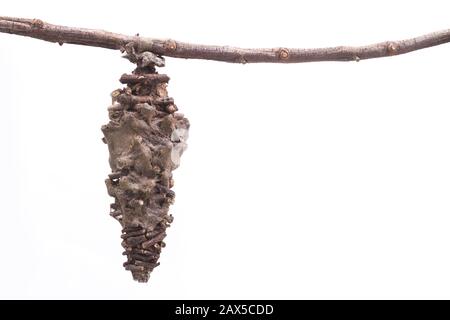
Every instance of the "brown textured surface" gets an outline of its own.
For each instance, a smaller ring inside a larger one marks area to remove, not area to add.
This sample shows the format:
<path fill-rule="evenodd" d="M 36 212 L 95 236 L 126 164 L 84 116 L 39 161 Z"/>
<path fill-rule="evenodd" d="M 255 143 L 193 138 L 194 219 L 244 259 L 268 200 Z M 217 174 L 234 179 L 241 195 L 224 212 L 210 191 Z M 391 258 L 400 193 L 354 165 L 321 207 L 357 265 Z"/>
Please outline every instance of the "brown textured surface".
<path fill-rule="evenodd" d="M 189 121 L 181 114 L 173 112 L 177 109 L 172 99 L 167 96 L 166 83 L 169 78 L 165 75 L 158 75 L 153 64 L 147 65 L 138 62 L 138 66 L 131 75 L 124 75 L 121 79 L 131 80 L 126 88 L 115 90 L 112 94 L 113 105 L 108 109 L 110 122 L 102 127 L 110 156 L 109 162 L 112 172 L 106 180 L 106 184 L 109 195 L 115 198 L 115 202 L 111 204 L 111 215 L 121 223 L 124 253 L 127 257 L 124 267 L 132 273 L 134 279 L 140 282 L 147 282 L 151 271 L 157 266 L 161 250 L 166 245 L 163 241 L 166 235 L 166 229 L 174 218 L 168 213 L 170 204 L 174 201 L 174 192 L 170 190 L 173 185 L 172 172 L 179 164 L 179 158 L 185 149 L 189 126 Z"/>
<path fill-rule="evenodd" d="M 61 44 L 67 43 L 123 50 L 131 44 L 138 52 L 149 51 L 157 54 L 171 57 L 197 59 L 215 60 L 233 63 L 293 63 L 323 61 L 358 61 L 366 59 L 385 57 L 402 54 L 450 42 L 450 29 L 443 30 L 404 40 L 388 41 L 362 46 L 342 46 L 318 48 L 242 48 L 226 46 L 195 44 L 177 41 L 170 39 L 159 39 L 135 36 L 129 36 L 100 30 L 53 25 L 38 19 L 29 19 L 10 17 L 0 17 L 0 32 L 27 36 Z"/>

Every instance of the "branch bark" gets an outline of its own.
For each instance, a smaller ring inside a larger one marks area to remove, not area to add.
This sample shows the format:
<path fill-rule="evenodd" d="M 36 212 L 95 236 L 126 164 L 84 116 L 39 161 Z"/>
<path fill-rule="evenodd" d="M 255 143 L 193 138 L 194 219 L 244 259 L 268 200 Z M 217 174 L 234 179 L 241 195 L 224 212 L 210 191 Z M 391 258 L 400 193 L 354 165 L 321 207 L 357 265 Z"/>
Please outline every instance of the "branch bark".
<path fill-rule="evenodd" d="M 120 79 L 119 81 L 124 84 L 148 83 L 154 83 L 167 82 L 171 79 L 165 74 L 147 74 L 143 75 L 129 74 L 123 74 Z"/>
<path fill-rule="evenodd" d="M 396 41 L 387 41 L 365 46 L 342 46 L 322 48 L 256 48 L 252 49 L 224 46 L 193 44 L 167 39 L 159 39 L 136 36 L 129 36 L 100 30 L 70 27 L 49 24 L 37 19 L 29 19 L 0 16 L 0 32 L 26 36 L 60 44 L 61 45 L 65 43 L 99 47 L 124 51 L 126 46 L 131 44 L 137 52 L 149 51 L 159 55 L 178 58 L 213 60 L 234 63 L 294 63 L 324 61 L 357 61 L 367 59 L 384 57 L 402 54 L 450 42 L 450 29 L 435 32 L 409 39 Z"/>

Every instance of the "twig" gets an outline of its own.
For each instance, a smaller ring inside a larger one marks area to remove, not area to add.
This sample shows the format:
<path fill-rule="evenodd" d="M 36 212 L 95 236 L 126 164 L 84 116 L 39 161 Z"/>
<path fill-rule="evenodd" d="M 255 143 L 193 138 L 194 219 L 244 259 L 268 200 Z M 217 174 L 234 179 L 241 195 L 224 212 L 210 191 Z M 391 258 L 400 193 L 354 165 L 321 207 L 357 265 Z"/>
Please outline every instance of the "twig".
<path fill-rule="evenodd" d="M 124 84 L 148 83 L 150 83 L 168 82 L 169 81 L 169 77 L 167 75 L 163 74 L 147 74 L 143 75 L 127 74 L 123 74 L 120 79 L 120 82 Z"/>
<path fill-rule="evenodd" d="M 29 19 L 9 17 L 0 17 L 0 32 L 26 36 L 61 44 L 67 43 L 114 49 L 125 51 L 127 45 L 132 45 L 137 52 L 149 51 L 159 55 L 180 58 L 214 60 L 235 63 L 294 63 L 320 61 L 357 61 L 365 59 L 376 58 L 402 54 L 450 42 L 450 29 L 435 32 L 420 36 L 415 38 L 397 41 L 389 41 L 358 47 L 342 46 L 323 48 L 311 48 L 307 49 L 295 48 L 270 48 L 252 49 L 223 46 L 193 44 L 176 41 L 169 39 L 158 39 L 135 36 L 130 36 L 99 30 L 69 27 L 49 24 L 37 19 Z"/>

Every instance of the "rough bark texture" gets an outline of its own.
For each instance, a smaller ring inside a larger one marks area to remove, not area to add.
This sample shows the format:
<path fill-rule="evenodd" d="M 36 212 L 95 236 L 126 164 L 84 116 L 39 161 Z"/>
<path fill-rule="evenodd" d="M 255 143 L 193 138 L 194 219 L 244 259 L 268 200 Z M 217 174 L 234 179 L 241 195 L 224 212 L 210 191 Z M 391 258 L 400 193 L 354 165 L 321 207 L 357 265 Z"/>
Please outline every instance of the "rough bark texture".
<path fill-rule="evenodd" d="M 147 51 L 166 56 L 180 58 L 214 60 L 235 63 L 293 63 L 323 61 L 357 61 L 365 59 L 393 56 L 450 42 L 450 29 L 435 32 L 409 39 L 396 41 L 387 41 L 370 45 L 354 47 L 348 46 L 342 46 L 323 48 L 265 48 L 253 49 L 224 46 L 193 44 L 167 39 L 158 39 L 135 36 L 130 36 L 99 30 L 69 27 L 49 24 L 37 19 L 28 19 L 9 17 L 0 17 L 0 32 L 26 36 L 57 43 L 61 45 L 65 43 L 101 47 L 111 49 L 125 50 L 126 45 L 132 45 L 137 52 L 143 52 Z"/>
<path fill-rule="evenodd" d="M 126 88 L 115 90 L 112 94 L 113 105 L 108 109 L 110 122 L 102 127 L 104 142 L 108 145 L 110 157 L 109 161 L 112 172 L 106 180 L 106 184 L 109 195 L 115 198 L 115 202 L 111 205 L 111 215 L 121 223 L 124 253 L 127 257 L 124 267 L 132 273 L 134 279 L 140 282 L 147 282 L 151 271 L 157 266 L 161 250 L 165 245 L 163 241 L 166 235 L 166 229 L 174 218 L 168 214 L 169 205 L 173 203 L 175 194 L 170 190 L 173 186 L 172 171 L 178 167 L 180 156 L 186 148 L 186 141 L 188 136 L 189 122 L 181 113 L 174 113 L 177 109 L 172 99 L 167 97 L 166 84 L 169 78 L 156 72 L 153 63 L 144 62 L 131 51 L 132 60 L 138 64 L 132 75 L 122 75 L 121 82 L 128 84 Z"/>

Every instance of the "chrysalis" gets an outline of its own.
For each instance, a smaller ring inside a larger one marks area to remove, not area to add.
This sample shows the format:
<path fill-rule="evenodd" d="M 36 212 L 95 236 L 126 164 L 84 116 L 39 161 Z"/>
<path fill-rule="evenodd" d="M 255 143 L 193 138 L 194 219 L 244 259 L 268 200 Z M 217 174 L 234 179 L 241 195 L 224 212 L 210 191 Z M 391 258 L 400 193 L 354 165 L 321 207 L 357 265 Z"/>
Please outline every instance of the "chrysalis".
<path fill-rule="evenodd" d="M 110 215 L 119 221 L 122 227 L 122 244 L 127 260 L 124 264 L 125 269 L 131 271 L 134 281 L 147 282 L 151 272 L 158 264 L 161 248 L 165 246 L 166 229 L 174 219 L 168 214 L 169 206 L 174 200 L 172 171 L 179 166 L 179 160 L 187 145 L 189 122 L 181 113 L 177 113 L 177 108 L 172 98 L 168 97 L 166 87 L 169 77 L 156 72 L 155 66 L 164 66 L 164 59 L 150 52 L 136 53 L 132 46 L 125 48 L 127 52 L 126 58 L 138 66 L 131 74 L 124 74 L 120 79 L 121 83 L 126 84 L 126 88 L 115 90 L 112 94 L 112 104 L 108 109 L 110 122 L 102 127 L 104 137 L 103 141 L 109 146 L 109 162 L 112 172 L 105 181 L 109 195 L 116 199 L 111 205 Z"/>

